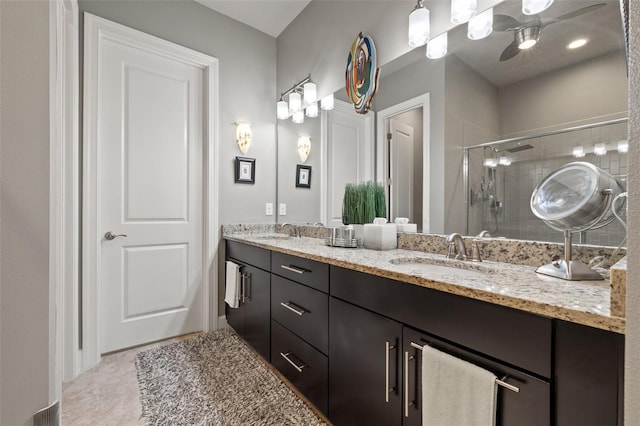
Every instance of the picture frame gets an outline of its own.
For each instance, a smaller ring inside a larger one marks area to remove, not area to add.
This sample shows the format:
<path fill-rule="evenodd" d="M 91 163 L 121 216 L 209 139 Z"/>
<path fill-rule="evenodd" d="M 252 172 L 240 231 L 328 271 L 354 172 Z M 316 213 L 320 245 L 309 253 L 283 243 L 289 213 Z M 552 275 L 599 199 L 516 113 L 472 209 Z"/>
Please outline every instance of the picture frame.
<path fill-rule="evenodd" d="M 307 188 L 311 188 L 311 172 L 312 168 L 311 166 L 303 165 L 298 164 L 296 170 L 296 187 Z"/>
<path fill-rule="evenodd" d="M 235 183 L 255 184 L 255 158 L 243 157 L 237 156 L 235 159 Z"/>

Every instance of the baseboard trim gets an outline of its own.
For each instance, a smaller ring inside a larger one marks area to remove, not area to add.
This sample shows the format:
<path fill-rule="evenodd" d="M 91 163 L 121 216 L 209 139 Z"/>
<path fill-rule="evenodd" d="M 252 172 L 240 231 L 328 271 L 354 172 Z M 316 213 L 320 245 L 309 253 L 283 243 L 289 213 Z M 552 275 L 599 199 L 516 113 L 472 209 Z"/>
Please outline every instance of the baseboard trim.
<path fill-rule="evenodd" d="M 229 325 L 226 319 L 226 316 L 220 316 L 219 318 L 218 316 L 218 321 L 217 328 L 220 329 L 225 329 L 229 328 Z"/>

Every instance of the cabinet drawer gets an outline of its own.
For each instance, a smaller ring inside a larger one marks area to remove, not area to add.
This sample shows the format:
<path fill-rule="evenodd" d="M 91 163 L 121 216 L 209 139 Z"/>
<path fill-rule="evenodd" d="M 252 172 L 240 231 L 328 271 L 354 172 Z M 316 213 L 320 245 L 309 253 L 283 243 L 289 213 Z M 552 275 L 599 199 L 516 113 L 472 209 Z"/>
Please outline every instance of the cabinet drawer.
<path fill-rule="evenodd" d="M 329 291 L 328 279 L 329 275 L 329 265 L 311 260 L 273 251 L 271 259 L 271 272 L 297 282 L 307 285 L 321 291 L 325 292 Z"/>
<path fill-rule="evenodd" d="M 325 415 L 327 414 L 328 400 L 328 358 L 276 322 L 271 320 L 272 332 L 272 351 L 271 362 L 281 373 Z"/>
<path fill-rule="evenodd" d="M 346 269 L 332 266 L 331 271 L 332 282 L 331 295 L 379 313 L 395 320 L 503 361 L 547 378 L 551 378 L 552 336 L 552 320 L 547 318 L 521 311 L 417 286 Z"/>
<path fill-rule="evenodd" d="M 325 354 L 328 352 L 328 295 L 313 289 L 278 276 L 272 274 L 271 303 L 271 318 L 275 320 Z"/>
<path fill-rule="evenodd" d="M 404 412 L 405 417 L 403 422 L 405 426 L 421 426 L 421 417 L 422 395 L 421 389 L 422 359 L 422 351 L 411 346 L 412 342 L 422 346 L 426 344 L 492 372 L 500 379 L 518 388 L 518 393 L 498 385 L 498 392 L 496 412 L 496 425 L 503 426 L 543 426 L 551 424 L 551 390 L 550 383 L 531 376 L 525 373 L 481 356 L 467 351 L 426 334 L 404 327 L 403 332 L 403 353 L 408 352 L 409 356 L 404 357 L 405 360 L 409 359 L 409 363 L 405 365 L 403 374 L 408 380 L 404 385 L 404 390 L 409 397 L 408 418 Z"/>
<path fill-rule="evenodd" d="M 270 270 L 271 251 L 265 249 L 227 240 L 226 245 L 226 254 L 228 258 L 234 259 L 242 263 L 252 265 L 267 271 Z"/>

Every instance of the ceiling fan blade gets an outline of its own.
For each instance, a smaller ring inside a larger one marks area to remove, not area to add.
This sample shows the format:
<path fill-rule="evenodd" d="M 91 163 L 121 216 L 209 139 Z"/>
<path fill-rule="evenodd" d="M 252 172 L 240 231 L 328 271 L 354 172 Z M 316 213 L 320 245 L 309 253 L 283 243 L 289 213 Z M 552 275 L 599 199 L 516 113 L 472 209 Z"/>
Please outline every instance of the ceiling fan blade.
<path fill-rule="evenodd" d="M 519 29 L 517 28 L 523 24 L 517 20 L 509 15 L 496 14 L 493 18 L 493 31 L 507 31 L 514 30 Z"/>
<path fill-rule="evenodd" d="M 520 53 L 520 49 L 519 49 L 517 41 L 514 40 L 514 41 L 505 48 L 502 53 L 499 60 L 502 62 L 506 61 L 511 59 Z"/>
<path fill-rule="evenodd" d="M 583 14 L 588 13 L 605 6 L 605 2 L 589 6 L 573 11 L 547 21 L 544 25 L 549 25 L 558 22 L 573 18 Z"/>

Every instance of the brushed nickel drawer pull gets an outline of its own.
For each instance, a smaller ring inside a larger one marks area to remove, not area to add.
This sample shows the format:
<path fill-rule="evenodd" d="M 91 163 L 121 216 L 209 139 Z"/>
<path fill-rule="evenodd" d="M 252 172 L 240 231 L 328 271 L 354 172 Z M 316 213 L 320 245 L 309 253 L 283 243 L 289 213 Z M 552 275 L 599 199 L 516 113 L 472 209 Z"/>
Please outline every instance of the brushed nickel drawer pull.
<path fill-rule="evenodd" d="M 280 355 L 289 363 L 299 372 L 302 373 L 304 368 L 308 365 L 305 364 L 299 366 L 289 358 L 289 355 L 293 354 L 290 352 L 284 353 L 280 352 Z"/>
<path fill-rule="evenodd" d="M 307 312 L 304 308 L 301 308 L 291 302 L 286 303 L 281 301 L 280 305 L 289 310 L 300 316 L 305 315 L 303 314 Z M 297 306 L 300 309 L 296 309 Z"/>
<path fill-rule="evenodd" d="M 389 393 L 396 390 L 390 387 L 390 351 L 396 348 L 396 345 L 391 345 L 389 341 L 385 341 L 385 403 L 389 403 Z"/>
<path fill-rule="evenodd" d="M 302 274 L 309 271 L 305 269 L 293 266 L 294 265 L 281 265 L 281 269 L 282 268 L 291 272 Z"/>

